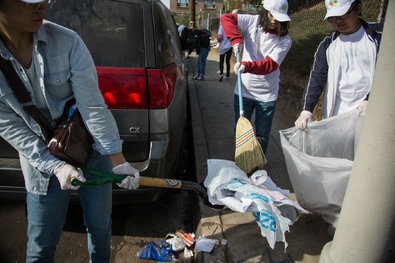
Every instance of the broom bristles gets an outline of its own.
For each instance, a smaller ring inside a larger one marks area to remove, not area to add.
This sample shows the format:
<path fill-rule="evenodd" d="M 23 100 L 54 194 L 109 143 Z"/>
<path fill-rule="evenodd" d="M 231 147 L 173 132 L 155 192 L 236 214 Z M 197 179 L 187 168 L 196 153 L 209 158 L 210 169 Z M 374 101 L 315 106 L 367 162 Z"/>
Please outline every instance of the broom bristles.
<path fill-rule="evenodd" d="M 264 165 L 267 163 L 266 158 L 259 142 L 255 135 L 253 128 L 249 120 L 244 117 L 239 117 L 236 127 L 235 164 L 241 169 L 249 176 L 255 171 L 263 169 Z"/>

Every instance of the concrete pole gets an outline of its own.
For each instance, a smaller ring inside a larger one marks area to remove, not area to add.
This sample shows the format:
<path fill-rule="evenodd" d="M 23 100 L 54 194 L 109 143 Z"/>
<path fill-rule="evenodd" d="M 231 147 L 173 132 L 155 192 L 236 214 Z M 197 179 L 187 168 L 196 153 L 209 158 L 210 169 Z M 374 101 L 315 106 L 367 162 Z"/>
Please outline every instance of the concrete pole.
<path fill-rule="evenodd" d="M 321 253 L 319 263 L 367 263 L 384 262 L 388 254 L 391 239 L 394 235 L 395 221 L 395 57 L 394 53 L 395 33 L 395 1 L 390 0 L 388 6 L 382 41 L 378 58 L 374 80 L 364 123 L 355 157 L 353 166 L 337 228 L 333 241 L 326 244 Z"/>

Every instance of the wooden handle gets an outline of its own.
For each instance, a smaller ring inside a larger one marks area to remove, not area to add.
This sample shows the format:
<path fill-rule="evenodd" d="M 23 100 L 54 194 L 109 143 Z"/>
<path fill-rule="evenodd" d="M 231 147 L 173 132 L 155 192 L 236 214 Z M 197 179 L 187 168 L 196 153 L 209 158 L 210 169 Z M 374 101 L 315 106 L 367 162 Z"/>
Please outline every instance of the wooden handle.
<path fill-rule="evenodd" d="M 182 186 L 182 181 L 173 179 L 157 178 L 140 176 L 139 185 L 142 186 L 160 187 L 165 188 L 181 188 Z"/>

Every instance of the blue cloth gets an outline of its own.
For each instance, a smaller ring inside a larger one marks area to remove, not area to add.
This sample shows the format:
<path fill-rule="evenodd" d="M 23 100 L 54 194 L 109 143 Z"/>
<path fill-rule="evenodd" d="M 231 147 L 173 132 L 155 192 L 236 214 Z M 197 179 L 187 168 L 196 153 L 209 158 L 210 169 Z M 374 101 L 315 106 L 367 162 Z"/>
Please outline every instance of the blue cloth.
<path fill-rule="evenodd" d="M 53 262 L 56 248 L 62 232 L 66 217 L 71 190 L 61 190 L 59 182 L 55 176 L 52 176 L 49 185 L 47 195 L 42 195 L 27 193 L 28 225 L 27 235 L 28 233 L 27 256 L 26 262 Z M 82 204 L 84 216 L 84 221 L 88 234 L 88 246 L 91 262 L 99 263 L 104 262 L 109 262 L 110 256 L 111 224 L 112 198 L 112 183 L 98 186 L 81 186 L 78 191 L 79 197 Z M 108 157 L 94 154 L 86 166 L 111 172 L 112 167 Z M 85 179 L 97 179 L 97 177 L 89 174 L 84 173 Z"/>
<path fill-rule="evenodd" d="M 121 152 L 122 146 L 115 120 L 105 104 L 101 93 L 99 89 L 96 70 L 92 57 L 82 40 L 75 32 L 45 20 L 38 32 L 34 33 L 33 54 L 33 64 L 36 70 L 37 78 L 42 86 L 49 113 L 48 119 L 53 123 L 61 116 L 66 102 L 75 96 L 77 106 L 89 130 L 94 138 L 94 149 L 103 155 Z M 54 168 L 60 161 L 48 151 L 39 125 L 24 111 L 5 78 L 3 74 L 0 74 L 0 135 L 19 152 L 22 170 L 25 178 L 25 187 L 28 192 L 36 194 L 46 194 L 50 178 L 53 173 Z M 15 69 L 29 92 L 33 94 L 29 79 L 23 67 L 7 49 L 0 39 L 0 55 L 5 59 L 11 61 Z"/>
<path fill-rule="evenodd" d="M 276 105 L 276 101 L 266 102 L 262 102 L 243 97 L 243 103 L 244 117 L 251 121 L 252 114 L 255 108 L 255 134 L 259 142 L 264 153 L 266 154 L 270 137 L 270 133 Z M 238 95 L 234 95 L 234 105 L 235 119 L 236 123 L 240 116 L 239 99 Z"/>
<path fill-rule="evenodd" d="M 197 62 L 197 67 L 196 74 L 205 75 L 206 63 L 206 62 L 210 48 L 205 48 L 201 47 L 200 50 L 199 56 Z"/>
<path fill-rule="evenodd" d="M 138 253 L 138 257 L 142 259 L 150 259 L 155 260 L 159 262 L 172 262 L 176 261 L 175 255 L 171 245 L 165 242 L 167 241 L 164 240 L 156 240 L 158 241 L 151 242 L 147 245 Z"/>

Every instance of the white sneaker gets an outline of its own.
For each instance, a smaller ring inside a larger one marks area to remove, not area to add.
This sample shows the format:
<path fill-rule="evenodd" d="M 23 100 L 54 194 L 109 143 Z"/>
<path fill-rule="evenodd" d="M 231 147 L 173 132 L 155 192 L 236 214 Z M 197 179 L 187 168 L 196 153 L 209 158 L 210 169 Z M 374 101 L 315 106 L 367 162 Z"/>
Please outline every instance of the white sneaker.
<path fill-rule="evenodd" d="M 221 83 L 223 79 L 223 74 L 221 74 L 218 79 Z"/>

